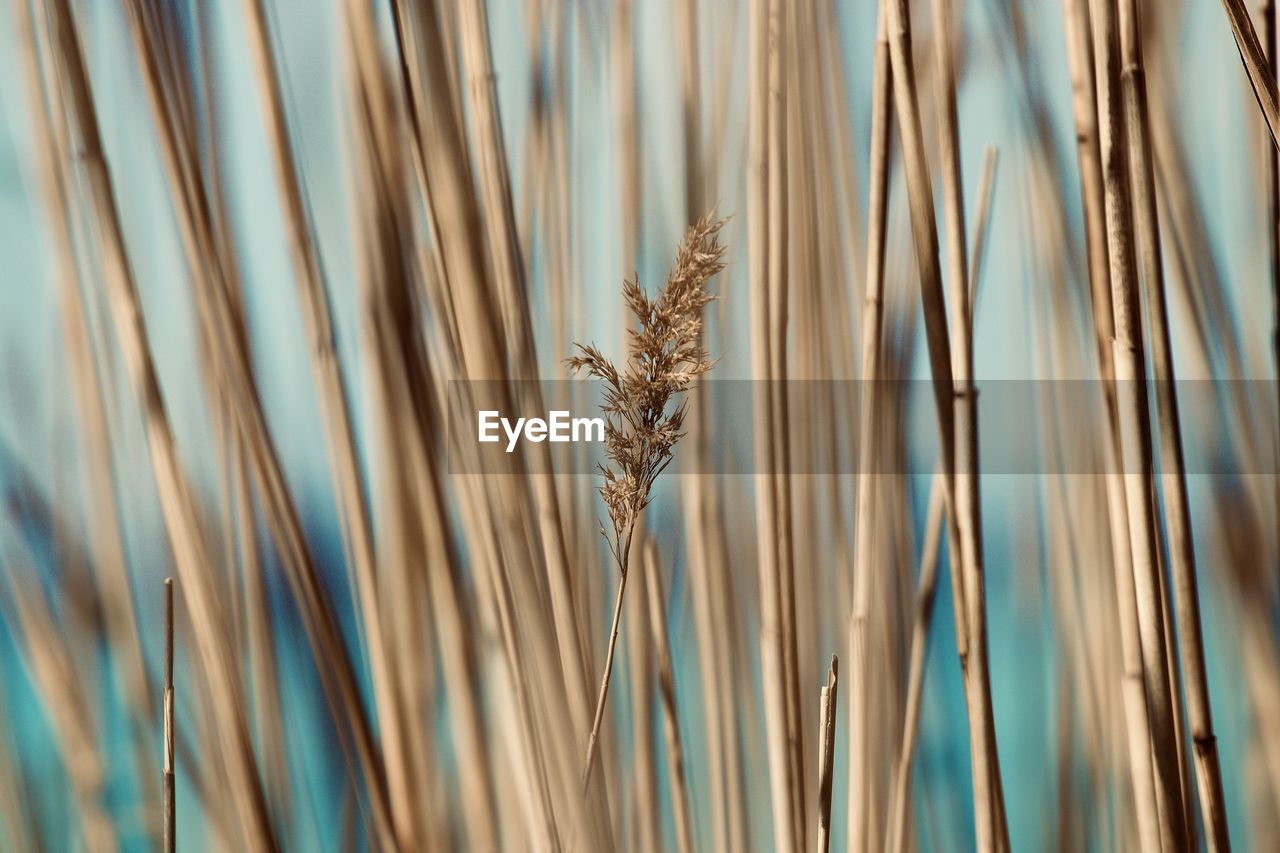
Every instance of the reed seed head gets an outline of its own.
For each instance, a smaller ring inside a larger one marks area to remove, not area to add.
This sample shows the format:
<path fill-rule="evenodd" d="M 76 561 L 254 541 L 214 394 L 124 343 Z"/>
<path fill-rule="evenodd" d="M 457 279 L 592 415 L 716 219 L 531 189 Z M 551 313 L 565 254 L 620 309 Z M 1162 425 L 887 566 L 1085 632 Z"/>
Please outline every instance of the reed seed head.
<path fill-rule="evenodd" d="M 624 281 L 623 297 L 638 323 L 629 332 L 627 359 L 621 371 L 593 345 L 574 344 L 580 353 L 565 360 L 570 370 L 604 381 L 605 449 L 609 464 L 600 468 L 605 481 L 600 489 L 613 529 L 612 545 L 618 558 L 623 541 L 650 500 L 653 483 L 673 458 L 674 447 L 682 436 L 688 399 L 676 401 L 697 377 L 709 371 L 715 363 L 702 344 L 703 308 L 715 298 L 707 289 L 707 282 L 725 267 L 724 248 L 718 236 L 726 220 L 705 216 L 691 227 L 680 244 L 674 264 L 661 291 L 653 300 L 646 296 L 636 276 Z"/>

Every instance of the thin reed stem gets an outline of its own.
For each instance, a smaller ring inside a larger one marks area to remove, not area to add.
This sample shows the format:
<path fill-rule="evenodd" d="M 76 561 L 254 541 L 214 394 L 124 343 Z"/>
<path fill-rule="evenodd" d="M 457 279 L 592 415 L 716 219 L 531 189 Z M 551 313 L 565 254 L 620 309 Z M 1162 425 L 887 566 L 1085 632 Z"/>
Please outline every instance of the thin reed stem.
<path fill-rule="evenodd" d="M 651 638 L 655 648 L 658 667 L 660 695 L 662 703 L 669 783 L 679 853 L 696 853 L 684 748 L 679 721 L 675 690 L 676 686 L 667 627 L 665 598 L 656 542 L 651 538 L 644 543 L 644 584 L 647 591 Z"/>
<path fill-rule="evenodd" d="M 1076 131 L 1078 168 L 1080 175 L 1089 277 L 1092 289 L 1095 313 L 1102 303 L 1109 301 L 1105 295 L 1109 290 L 1109 274 L 1105 212 L 1099 146 L 1097 84 L 1092 36 L 1092 25 L 1088 0 L 1063 0 L 1068 63 L 1072 85 L 1072 102 Z"/>
<path fill-rule="evenodd" d="M 879 521 L 875 499 L 877 477 L 871 476 L 879 462 L 878 413 L 880 402 L 877 392 L 881 375 L 886 240 L 893 113 L 893 77 L 888 34 L 888 0 L 880 0 L 873 70 L 866 279 L 862 314 L 858 448 L 859 474 L 855 501 L 854 600 L 850 623 L 851 683 L 857 685 L 869 683 L 867 652 L 873 576 L 873 533 Z M 862 759 L 869 745 L 869 690 L 850 690 L 849 739 L 851 760 L 848 800 L 848 836 L 852 847 L 866 847 L 869 843 L 871 765 Z M 964 611 L 957 610 L 957 644 L 963 650 L 967 631 L 962 629 Z"/>
<path fill-rule="evenodd" d="M 73 15 L 67 0 L 55 0 L 52 6 L 52 36 L 58 80 L 49 90 L 60 94 L 53 104 L 57 112 L 65 107 L 77 132 L 74 148 L 84 168 L 96 218 L 108 298 L 116 334 L 135 395 L 144 413 L 151 463 L 166 529 L 192 621 L 193 632 L 215 709 L 215 728 L 231 780 L 230 797 L 247 848 L 272 851 L 278 847 L 241 708 L 241 685 L 229 650 L 227 623 L 212 584 L 212 567 L 188 476 L 181 461 L 142 319 L 143 313 L 124 242 L 119 211 L 107 172 L 91 87 Z M 67 163 L 72 145 L 56 136 L 45 143 Z"/>
<path fill-rule="evenodd" d="M 166 853 L 173 853 L 176 849 L 176 800 L 174 758 L 175 709 L 173 672 L 174 650 L 173 578 L 166 578 L 164 582 L 164 703 L 164 754 L 163 777 L 163 848 Z"/>
<path fill-rule="evenodd" d="M 1221 777 L 1211 713 L 1201 623 L 1195 554 L 1185 471 L 1182 434 L 1167 311 L 1148 116 L 1138 0 L 1121 0 L 1119 15 L 1126 125 L 1137 231 L 1143 262 L 1143 281 L 1151 340 L 1153 377 L 1156 384 L 1158 434 L 1163 486 L 1159 493 L 1164 502 L 1169 544 L 1169 558 L 1177 616 L 1176 638 L 1185 672 L 1186 692 L 1201 810 L 1210 851 L 1230 850 Z M 1180 719 L 1181 692 L 1177 690 L 1178 655 L 1170 655 L 1170 688 L 1175 704 L 1175 719 Z M 1185 817 L 1188 833 L 1194 828 L 1193 821 Z M 1183 791 L 1188 809 L 1191 791 Z M 1182 726 L 1175 729 L 1181 739 Z"/>
<path fill-rule="evenodd" d="M 918 737 L 921 712 L 927 647 L 935 600 L 938 561 L 945 517 L 945 483 L 940 473 L 933 478 L 924 530 L 925 536 L 918 577 L 910 645 L 907 690 L 901 742 L 895 767 L 885 853 L 902 853 L 906 848 L 913 760 Z"/>
<path fill-rule="evenodd" d="M 778 505 L 774 472 L 774 391 L 768 387 L 775 365 L 773 354 L 776 301 L 773 297 L 774 272 L 783 262 L 775 257 L 781 249 L 775 238 L 782 233 L 775 227 L 774 188 L 779 185 L 774 173 L 780 164 L 774 154 L 773 113 L 778 109 L 774 96 L 777 41 L 775 9 L 771 0 L 751 0 L 748 22 L 748 113 L 747 240 L 750 305 L 752 376 L 765 384 L 758 387 L 753 404 L 756 433 L 756 523 L 761 614 L 760 645 L 767 758 L 775 847 L 781 853 L 795 852 L 796 827 L 792 796 L 784 622 L 780 576 Z"/>
<path fill-rule="evenodd" d="M 1260 42 L 1248 8 L 1244 0 L 1221 0 L 1244 66 L 1275 146 L 1280 150 L 1280 102 L 1277 95 L 1277 85 L 1274 70 L 1267 58 L 1267 53 Z"/>
<path fill-rule="evenodd" d="M 1115 334 L 1112 344 L 1115 360 L 1122 469 L 1142 657 L 1142 670 L 1149 716 L 1160 843 L 1170 849 L 1182 849 L 1186 833 L 1177 757 L 1175 719 L 1166 648 L 1156 553 L 1156 526 L 1151 499 L 1154 485 L 1145 380 L 1146 373 L 1138 289 L 1137 247 L 1129 145 L 1129 123 L 1125 121 L 1125 100 L 1121 49 L 1116 0 L 1095 0 L 1093 10 L 1095 54 L 1099 65 L 1101 142 Z"/>
<path fill-rule="evenodd" d="M 969 271 L 970 275 L 967 298 L 969 302 L 969 322 L 972 329 L 973 316 L 976 312 L 976 298 L 987 251 L 987 247 L 999 159 L 999 150 L 994 146 L 989 146 L 984 150 L 983 166 L 979 181 L 977 210 L 975 219 L 976 225 L 973 237 L 972 260 Z"/>
<path fill-rule="evenodd" d="M 906 0 L 887 0 L 890 54 L 916 256 L 921 285 L 928 348 L 939 425 L 942 464 L 950 510 L 959 528 L 964 588 L 952 588 L 957 612 L 964 611 L 967 624 L 967 657 L 961 657 L 965 678 L 974 786 L 976 843 L 980 850 L 1006 849 L 1008 842 L 1000 787 L 998 757 L 991 707 L 981 555 L 977 469 L 977 414 L 970 382 L 969 356 L 956 365 L 948 332 L 931 183 L 925 152 L 912 56 L 909 12 Z M 967 342 L 955 351 L 962 354 L 972 350 Z M 959 283 L 961 291 L 967 289 L 967 275 Z M 963 472 L 958 468 L 962 456 L 965 463 Z"/>
<path fill-rule="evenodd" d="M 838 704 L 838 657 L 832 654 L 827 679 L 820 692 L 820 706 L 819 729 L 820 735 L 818 801 L 818 853 L 828 853 L 830 845 L 831 812 L 836 733 L 836 719 Z"/>
<path fill-rule="evenodd" d="M 1268 146 L 1266 157 L 1267 223 L 1267 236 L 1270 253 L 1270 277 L 1272 288 L 1272 306 L 1273 310 L 1272 331 L 1273 378 L 1280 388 L 1280 147 Z M 1280 25 L 1277 20 L 1277 10 L 1275 0 L 1264 0 L 1262 8 L 1264 24 L 1266 59 L 1272 70 L 1272 80 L 1277 78 L 1276 62 L 1280 52 Z M 1274 497 L 1276 518 L 1276 529 L 1280 531 L 1280 477 L 1277 481 Z M 1280 426 L 1276 436 L 1276 452 L 1280 456 Z M 1280 424 L 1280 392 L 1277 396 L 1277 424 Z"/>
<path fill-rule="evenodd" d="M 607 697 L 610 684 L 628 574 L 629 554 L 634 526 L 625 533 L 618 551 L 619 567 L 619 581 L 614 605 L 603 673 L 598 691 L 581 777 L 584 789 L 589 785 L 596 758 L 599 734 L 607 702 Z"/>

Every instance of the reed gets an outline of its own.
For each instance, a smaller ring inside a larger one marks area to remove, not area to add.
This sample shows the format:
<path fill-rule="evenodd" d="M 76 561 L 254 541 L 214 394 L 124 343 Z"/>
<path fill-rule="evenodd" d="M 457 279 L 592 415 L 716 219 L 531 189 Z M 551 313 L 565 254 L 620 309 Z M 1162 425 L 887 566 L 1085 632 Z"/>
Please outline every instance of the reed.
<path fill-rule="evenodd" d="M 833 654 L 826 683 L 820 690 L 820 734 L 818 804 L 819 818 L 818 841 L 819 851 L 829 851 L 831 823 L 831 797 L 833 781 L 836 732 L 836 718 L 838 703 L 838 658 Z"/>
<path fill-rule="evenodd" d="M 173 584 L 171 578 L 166 578 L 164 598 L 164 752 L 163 775 L 163 849 L 168 853 L 176 851 L 176 800 L 174 756 L 175 713 L 173 679 L 174 636 L 173 601 Z"/>
<path fill-rule="evenodd" d="M 689 791 L 684 754 L 684 740 L 681 733 L 675 691 L 675 679 L 672 663 L 664 603 L 663 585 L 656 545 L 651 538 L 644 542 L 644 585 L 648 592 L 647 601 L 652 643 L 655 651 L 663 716 L 669 783 L 675 816 L 677 848 L 681 853 L 692 853 L 695 849 Z"/>
<path fill-rule="evenodd" d="M 611 677 L 628 572 L 632 539 L 642 512 L 651 501 L 654 482 L 673 460 L 676 443 L 682 438 L 687 402 L 681 399 L 693 382 L 711 370 L 714 362 L 701 344 L 702 311 L 713 298 L 705 285 L 724 268 L 724 248 L 717 239 L 724 222 L 708 216 L 693 225 L 685 235 L 663 288 L 652 299 L 644 294 L 637 277 L 624 282 L 623 296 L 639 327 L 631 331 L 627 359 L 621 371 L 593 345 L 577 345 L 580 354 L 566 359 L 569 369 L 605 383 L 601 411 L 606 415 L 605 450 L 610 466 L 600 469 L 605 482 L 599 489 L 612 528 L 599 527 L 620 573 L 602 679 L 597 698 L 582 776 L 584 786 L 590 780 Z"/>
<path fill-rule="evenodd" d="M 0 636 L 0 847 L 175 850 L 180 786 L 182 847 L 569 850 L 934 849 L 1268 849 L 1280 835 L 1280 677 L 1273 390 L 1257 380 L 1280 371 L 1280 192 L 1275 3 L 1223 2 L 1246 78 L 1187 71 L 1227 30 L 1191 27 L 1193 4 L 1062 0 L 1065 68 L 1039 61 L 1058 24 L 1022 2 L 685 0 L 671 4 L 401 0 L 331 4 L 18 1 L 0 12 L 0 45 L 12 45 L 0 158 L 0 279 Z M 604 388 L 603 480 L 580 468 L 594 450 L 532 441 L 519 453 L 483 453 L 468 415 L 481 407 L 520 417 L 592 406 L 575 373 Z M 1025 381 L 1026 418 L 1011 416 L 998 378 Z M 938 446 L 922 442 L 917 415 L 932 409 Z M 1236 115 L 1247 78 L 1260 109 Z M 951 608 L 937 606 L 939 575 L 950 578 Z"/>

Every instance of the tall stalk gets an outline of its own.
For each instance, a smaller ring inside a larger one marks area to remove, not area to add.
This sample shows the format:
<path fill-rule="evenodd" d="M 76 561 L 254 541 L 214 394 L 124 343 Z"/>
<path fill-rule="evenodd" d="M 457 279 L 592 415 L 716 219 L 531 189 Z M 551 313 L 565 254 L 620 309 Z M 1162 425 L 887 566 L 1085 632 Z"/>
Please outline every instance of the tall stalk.
<path fill-rule="evenodd" d="M 724 248 L 717 240 L 724 223 L 708 216 L 689 227 L 663 288 L 653 299 L 645 295 L 636 277 L 623 283 L 624 300 L 639 326 L 629 342 L 627 358 L 620 370 L 593 345 L 576 344 L 579 354 L 566 360 L 569 369 L 601 381 L 605 387 L 602 408 L 607 424 L 603 439 L 609 466 L 600 468 L 605 482 L 599 489 L 612 529 L 600 528 L 619 571 L 619 582 L 610 629 L 604 671 L 597 696 L 582 774 L 583 786 L 589 784 L 610 683 L 629 566 L 632 540 L 641 515 L 651 500 L 652 485 L 674 458 L 674 447 L 682 436 L 689 401 L 684 396 L 696 379 L 711 370 L 714 363 L 702 345 L 703 309 L 713 299 L 704 286 L 724 268 Z"/>
<path fill-rule="evenodd" d="M 879 0 L 872 83 L 869 198 L 865 290 L 862 313 L 858 447 L 858 476 L 856 490 L 854 556 L 853 563 L 854 602 L 850 621 L 851 683 L 858 686 L 868 684 L 866 651 L 873 565 L 872 548 L 876 520 L 875 479 L 872 475 L 877 459 L 876 426 L 882 343 L 886 239 L 892 128 L 892 77 L 887 28 L 887 0 Z M 868 723 L 869 690 L 850 690 L 849 738 L 851 762 L 848 795 L 848 835 L 851 847 L 868 845 L 869 800 L 871 784 L 869 761 L 864 760 L 869 740 Z"/>
<path fill-rule="evenodd" d="M 172 578 L 166 578 L 164 584 L 164 685 L 163 704 L 164 728 L 163 795 L 163 850 L 167 853 L 173 853 L 176 849 L 176 794 L 174 762 L 174 743 L 175 721 L 173 666 L 174 654 L 174 628 L 173 583 Z"/>
<path fill-rule="evenodd" d="M 944 521 L 948 518 L 945 512 L 945 478 L 940 470 L 933 478 L 924 528 L 925 538 L 920 560 L 911 632 L 906 695 L 903 717 L 901 742 L 896 758 L 885 845 L 886 853 L 902 853 L 907 843 L 907 824 L 913 761 L 918 738 L 924 682 L 924 666 L 936 595 L 937 567 Z M 970 334 L 980 272 L 985 249 L 998 154 L 995 148 L 988 148 L 984 157 L 984 169 L 981 177 L 968 292 L 966 296 Z"/>
<path fill-rule="evenodd" d="M 1114 321 L 1113 347 L 1117 393 L 1123 479 L 1142 657 L 1144 685 L 1151 727 L 1151 743 L 1161 844 L 1169 849 L 1182 849 L 1186 834 L 1177 751 L 1177 736 L 1162 612 L 1161 587 L 1156 552 L 1157 523 L 1153 513 L 1154 480 L 1145 378 L 1146 374 L 1139 299 L 1134 207 L 1132 198 L 1126 101 L 1121 75 L 1121 55 L 1116 0 L 1094 0 L 1093 13 L 1095 51 L 1099 68 L 1101 143 Z"/>
<path fill-rule="evenodd" d="M 1267 238 L 1270 251 L 1270 277 L 1272 288 L 1273 319 L 1272 324 L 1273 379 L 1280 388 L 1280 147 L 1268 146 L 1266 155 L 1267 227 Z M 1263 0 L 1263 13 L 1265 38 L 1264 48 L 1274 83 L 1277 72 L 1275 63 L 1280 53 L 1280 26 L 1278 26 L 1275 0 Z M 1275 493 L 1276 529 L 1280 531 L 1280 480 L 1278 478 Z M 1280 392 L 1277 396 L 1277 423 L 1280 423 Z M 1276 437 L 1277 453 L 1280 453 L 1280 428 Z M 1280 539 L 1275 545 L 1280 549 Z"/>
<path fill-rule="evenodd" d="M 1277 94 L 1277 85 L 1274 71 L 1267 58 L 1267 50 L 1260 42 L 1248 8 L 1243 0 L 1222 0 L 1241 58 L 1275 146 L 1280 150 L 1280 101 Z"/>
<path fill-rule="evenodd" d="M 57 94 L 52 102 L 52 111 L 69 119 L 70 128 L 46 127 L 45 145 L 64 165 L 69 163 L 73 146 L 85 171 L 100 241 L 108 299 L 115 330 L 134 393 L 144 413 L 152 469 L 165 524 L 192 623 L 197 652 L 210 687 L 215 713 L 215 729 L 232 784 L 230 797 L 247 849 L 270 851 L 278 847 L 260 780 L 242 708 L 242 689 L 229 648 L 227 622 L 213 585 L 208 545 L 200 524 L 189 476 L 182 464 L 142 318 L 141 304 L 125 245 L 116 196 L 108 177 L 90 81 L 71 8 L 64 0 L 53 4 L 51 43 L 56 70 L 48 91 Z M 74 129 L 74 140 L 63 134 Z"/>
<path fill-rule="evenodd" d="M 906 848 L 913 760 L 918 737 L 923 695 L 925 658 L 936 593 L 937 569 L 945 515 L 944 480 L 940 473 L 933 478 L 924 530 L 925 539 L 920 561 L 909 657 L 908 685 L 902 730 L 902 738 L 895 767 L 885 848 L 886 853 L 902 853 Z"/>
<path fill-rule="evenodd" d="M 1162 480 L 1169 544 L 1170 567 L 1175 595 L 1178 646 L 1185 672 L 1185 684 L 1201 810 L 1210 850 L 1230 850 L 1221 777 L 1211 713 L 1201 623 L 1195 553 L 1186 480 L 1182 436 L 1162 266 L 1141 35 L 1141 21 L 1138 0 L 1121 0 L 1119 20 L 1126 124 L 1137 231 L 1142 256 L 1148 321 L 1151 333 L 1152 371 L 1155 382 Z M 1268 149 L 1269 158 L 1275 158 L 1275 148 Z M 1174 701 L 1182 701 L 1175 691 Z"/>
<path fill-rule="evenodd" d="M 656 542 L 648 538 L 644 544 L 643 583 L 647 591 L 650 634 L 657 660 L 660 696 L 663 714 L 669 785 L 675 821 L 678 853 L 694 853 L 695 845 L 683 740 L 679 723 L 675 691 L 676 683 L 671 657 L 660 563 L 658 559 Z"/>
<path fill-rule="evenodd" d="M 1076 128 L 1077 162 L 1080 175 L 1089 276 L 1095 310 L 1103 303 L 1109 303 L 1109 272 L 1103 186 L 1099 153 L 1099 139 L 1097 101 L 1097 84 L 1092 37 L 1092 25 L 1088 0 L 1063 0 L 1068 65 L 1071 77 L 1073 114 Z M 1111 360 L 1105 355 L 1107 365 Z"/>
<path fill-rule="evenodd" d="M 778 523 L 779 503 L 775 471 L 777 445 L 774 440 L 775 414 L 773 381 L 776 362 L 773 356 L 776 302 L 773 296 L 774 272 L 785 264 L 779 239 L 782 233 L 776 219 L 775 188 L 783 184 L 775 173 L 782 163 L 775 151 L 776 96 L 779 42 L 777 0 L 751 0 L 748 23 L 748 109 L 747 240 L 751 327 L 751 365 L 757 388 L 753 402 L 756 431 L 755 462 L 756 520 L 761 618 L 761 660 L 766 738 L 775 847 L 781 853 L 795 852 L 797 832 L 792 796 L 795 784 L 790 759 L 789 705 L 780 547 L 784 541 Z"/>
<path fill-rule="evenodd" d="M 976 412 L 969 411 L 969 375 L 965 364 L 960 397 L 956 395 L 941 271 L 931 183 L 926 159 L 912 58 L 909 13 L 905 0 L 889 0 L 887 24 L 896 104 L 907 180 L 908 196 L 925 319 L 927 341 L 939 423 L 940 451 L 948 504 L 960 528 L 964 588 L 952 590 L 957 612 L 964 611 L 967 623 L 967 657 L 961 657 L 965 675 L 974 788 L 976 842 L 981 851 L 1007 848 L 1007 837 L 999 778 L 998 757 L 990 699 L 990 678 L 986 654 L 985 613 L 979 557 L 981 545 L 976 524 L 978 505 L 976 493 Z M 963 500 L 957 487 L 957 461 L 962 451 L 974 481 L 967 486 Z M 957 429 L 957 402 L 966 419 L 963 428 Z M 962 291 L 967 284 L 967 278 L 960 281 Z"/>

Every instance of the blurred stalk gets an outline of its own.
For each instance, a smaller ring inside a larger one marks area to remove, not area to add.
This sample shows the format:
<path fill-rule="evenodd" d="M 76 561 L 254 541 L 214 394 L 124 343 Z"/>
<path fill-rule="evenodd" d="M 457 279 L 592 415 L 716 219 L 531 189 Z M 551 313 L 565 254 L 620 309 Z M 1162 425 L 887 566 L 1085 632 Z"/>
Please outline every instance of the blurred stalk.
<path fill-rule="evenodd" d="M 967 657 L 960 658 L 965 676 L 973 775 L 976 844 L 980 850 L 1004 850 L 1008 845 L 991 702 L 980 558 L 981 547 L 976 515 L 980 511 L 976 496 L 976 412 L 970 411 L 967 364 L 962 366 L 960 395 L 956 392 L 939 258 L 938 237 L 930 177 L 926 158 L 912 55 L 909 11 L 905 0 L 887 0 L 890 58 L 907 183 L 908 197 L 924 312 L 933 386 L 938 415 L 942 465 L 949 505 L 960 529 L 964 588 L 952 588 L 957 612 L 964 610 L 967 624 Z M 967 475 L 972 477 L 962 498 L 956 482 L 962 441 Z M 960 399 L 964 428 L 957 430 L 956 401 Z M 967 286 L 967 276 L 960 280 L 961 291 Z"/>
<path fill-rule="evenodd" d="M 753 418 L 757 425 L 755 455 L 756 523 L 761 614 L 760 647 L 765 724 L 775 849 L 781 853 L 799 853 L 792 797 L 796 780 L 792 777 L 785 623 L 783 612 L 783 567 L 779 549 L 784 540 L 779 527 L 779 497 L 777 493 L 774 388 L 776 362 L 773 356 L 776 302 L 773 295 L 777 275 L 785 265 L 781 242 L 784 231 L 777 219 L 781 202 L 775 191 L 783 184 L 775 173 L 783 161 L 776 149 L 780 89 L 779 30 L 782 15 L 774 0 L 751 0 L 748 23 L 748 112 L 747 237 L 751 330 L 751 374 L 757 381 Z"/>
<path fill-rule="evenodd" d="M 66 116 L 76 136 L 69 140 L 46 124 L 43 144 L 66 164 L 73 149 L 84 167 L 96 217 L 104 277 L 117 337 L 132 384 L 144 412 L 152 468 L 167 531 L 192 621 L 194 638 L 215 710 L 216 732 L 229 777 L 227 789 L 247 850 L 276 850 L 277 842 L 258 774 L 244 714 L 243 692 L 232 656 L 229 628 L 212 583 L 212 565 L 189 478 L 181 463 L 142 319 L 142 309 L 125 247 L 118 208 L 105 163 L 92 92 L 71 7 L 65 0 L 55 0 L 50 8 L 52 71 L 49 86 L 51 113 Z"/>
<path fill-rule="evenodd" d="M 675 692 L 676 684 L 668 635 L 664 589 L 656 542 L 651 537 L 644 541 L 642 577 L 637 580 L 647 589 L 647 608 L 650 621 L 650 638 L 655 650 L 661 702 L 663 714 L 669 788 L 679 853 L 692 853 L 696 850 L 684 751 Z"/>
<path fill-rule="evenodd" d="M 1151 334 L 1153 377 L 1155 381 L 1163 488 L 1159 493 L 1165 504 L 1171 570 L 1177 616 L 1177 641 L 1185 671 L 1187 700 L 1201 810 L 1210 851 L 1230 850 L 1220 772 L 1210 704 L 1202 635 L 1195 553 L 1185 471 L 1182 436 L 1166 302 L 1148 116 L 1138 0 L 1121 0 L 1119 20 L 1123 95 L 1138 244 L 1141 250 L 1148 319 Z M 1171 656 L 1169 685 L 1176 711 L 1182 700 L 1177 687 L 1177 656 Z M 1195 824 L 1185 818 L 1188 834 Z M 1189 808 L 1190 789 L 1183 796 Z M 1181 740 L 1181 725 L 1176 731 Z"/>
<path fill-rule="evenodd" d="M 1274 70 L 1267 58 L 1267 52 L 1261 44 L 1244 0 L 1221 0 L 1241 57 L 1260 108 L 1266 121 L 1275 146 L 1280 149 L 1280 103 L 1277 99 L 1277 87 Z"/>
<path fill-rule="evenodd" d="M 873 535 L 878 519 L 874 497 L 877 479 L 873 474 L 880 462 L 877 434 L 882 345 L 886 239 L 893 111 L 893 85 L 887 26 L 887 5 L 894 0 L 879 0 L 872 83 L 868 226 L 861 336 L 859 422 L 857 437 L 858 469 L 855 502 L 855 534 L 853 560 L 853 607 L 849 624 L 851 661 L 849 728 L 848 845 L 858 850 L 870 844 L 870 798 L 873 781 L 866 755 L 870 740 L 869 705 L 868 639 L 873 575 Z M 963 622 L 963 611 L 958 611 L 957 622 Z M 966 633 L 957 629 L 958 642 Z"/>
<path fill-rule="evenodd" d="M 46 52 L 45 67 L 41 67 L 40 46 L 51 47 L 50 20 L 42 8 L 32 17 L 27 0 L 17 0 L 18 28 L 23 37 L 24 71 L 36 126 L 47 144 L 40 148 L 39 186 L 49 208 L 47 213 L 54 237 L 59 314 L 76 410 L 85 454 L 91 507 L 86 519 L 92 549 L 95 586 L 104 606 L 106 634 L 111 647 L 117 651 L 122 697 L 130 712 L 129 725 L 133 735 L 136 778 L 144 793 L 155 797 L 154 752 L 147 746 L 156 716 L 156 706 L 139 636 L 122 533 L 125 518 L 116 498 L 112 456 L 113 437 L 108 418 L 104 391 L 95 364 L 92 338 L 75 262 L 77 254 L 73 233 L 76 205 L 74 182 L 66 167 L 67 128 L 65 115 L 50 112 L 44 87 L 58 84 L 52 58 Z M 154 822 L 147 833 L 154 838 Z"/>
<path fill-rule="evenodd" d="M 1152 504 L 1154 481 L 1146 390 L 1146 373 L 1138 289 L 1139 283 L 1131 168 L 1127 158 L 1130 123 L 1125 123 L 1126 101 L 1122 77 L 1132 77 L 1122 65 L 1116 0 L 1093 0 L 1094 37 L 1101 93 L 1101 145 L 1111 270 L 1112 306 L 1115 324 L 1113 346 L 1116 374 L 1121 453 L 1118 462 L 1122 466 L 1146 696 L 1154 764 L 1160 843 L 1168 849 L 1182 849 L 1186 833 L 1177 756 L 1177 736 L 1162 613 L 1161 586 L 1156 551 L 1157 524 Z M 1139 227 L 1149 229 L 1144 210 L 1138 211 Z"/>

